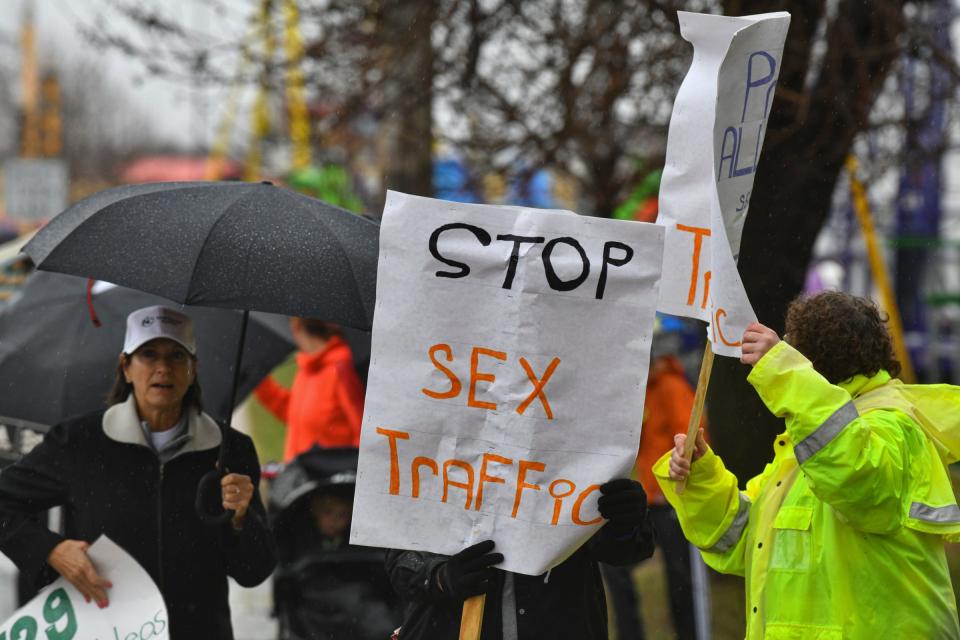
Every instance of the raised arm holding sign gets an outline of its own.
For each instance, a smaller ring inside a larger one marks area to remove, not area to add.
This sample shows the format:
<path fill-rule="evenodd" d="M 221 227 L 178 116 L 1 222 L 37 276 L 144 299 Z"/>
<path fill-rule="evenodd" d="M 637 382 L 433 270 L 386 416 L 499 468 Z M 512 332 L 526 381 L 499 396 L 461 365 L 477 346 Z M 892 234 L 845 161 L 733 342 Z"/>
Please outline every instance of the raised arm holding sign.
<path fill-rule="evenodd" d="M 704 561 L 716 570 L 746 578 L 746 639 L 781 638 L 960 638 L 956 601 L 943 548 L 944 541 L 960 538 L 960 514 L 946 465 L 960 458 L 960 388 L 943 385 L 906 385 L 892 377 L 900 371 L 881 312 L 871 300 L 831 290 L 791 302 L 785 321 L 787 341 L 757 322 L 744 331 L 742 363 L 753 366 L 748 380 L 771 413 L 785 420 L 786 430 L 773 440 L 772 460 L 760 475 L 741 483 L 706 444 L 699 441 L 693 464 L 683 458 L 684 436 L 652 467 L 657 480 L 676 512 L 687 539 L 701 550 Z M 690 478 L 686 493 L 678 495 L 675 481 Z"/>

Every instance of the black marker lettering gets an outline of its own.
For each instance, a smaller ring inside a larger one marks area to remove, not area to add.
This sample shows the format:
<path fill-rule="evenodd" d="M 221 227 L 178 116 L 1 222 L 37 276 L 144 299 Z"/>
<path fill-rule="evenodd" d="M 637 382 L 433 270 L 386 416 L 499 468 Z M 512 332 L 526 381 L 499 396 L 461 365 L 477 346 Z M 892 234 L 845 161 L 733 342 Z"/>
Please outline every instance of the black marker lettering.
<path fill-rule="evenodd" d="M 568 237 L 560 237 L 554 239 L 547 243 L 543 251 L 542 260 L 544 265 L 545 273 L 548 283 L 552 289 L 559 291 L 569 291 L 575 289 L 587 279 L 590 271 L 590 262 L 583 248 L 574 238 Z M 567 244 L 575 249 L 580 255 L 582 263 L 582 270 L 580 275 L 572 280 L 566 281 L 561 280 L 557 275 L 551 263 L 551 257 L 554 247 L 561 242 Z"/>
<path fill-rule="evenodd" d="M 460 269 L 460 272 L 444 271 L 437 271 L 435 275 L 438 277 L 453 278 L 461 278 L 467 276 L 470 272 L 470 267 L 466 264 L 445 258 L 438 251 L 437 244 L 439 237 L 443 232 L 454 229 L 463 229 L 472 232 L 483 246 L 488 246 L 491 242 L 491 238 L 488 232 L 478 227 L 463 223 L 453 223 L 440 226 L 434 230 L 429 239 L 429 249 L 432 256 L 439 261 L 450 266 Z"/>
<path fill-rule="evenodd" d="M 511 289 L 519 259 L 519 252 L 521 244 L 527 243 L 534 244 L 538 244 L 544 242 L 544 237 L 531 237 L 506 234 L 497 236 L 497 241 L 510 241 L 514 242 L 507 270 L 502 289 Z"/>
<path fill-rule="evenodd" d="M 634 254 L 633 248 L 621 242 L 613 241 L 607 241 L 604 246 L 603 257 L 603 262 L 597 286 L 596 295 L 596 299 L 602 299 L 605 289 L 608 265 L 612 265 L 617 267 L 622 266 L 629 262 L 632 258 Z M 623 251 L 624 255 L 618 259 L 611 256 L 612 249 L 619 249 Z"/>

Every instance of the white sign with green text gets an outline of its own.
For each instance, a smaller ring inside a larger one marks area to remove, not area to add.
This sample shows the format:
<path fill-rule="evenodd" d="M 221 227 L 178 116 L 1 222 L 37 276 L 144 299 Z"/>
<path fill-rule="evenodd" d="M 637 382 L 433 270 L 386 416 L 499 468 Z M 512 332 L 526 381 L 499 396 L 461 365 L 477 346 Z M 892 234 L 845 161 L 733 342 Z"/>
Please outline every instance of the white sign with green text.
<path fill-rule="evenodd" d="M 88 553 L 99 574 L 112 582 L 113 586 L 108 592 L 110 604 L 102 610 L 94 602 L 86 603 L 81 593 L 63 578 L 58 579 L 42 591 L 32 600 L 13 614 L 0 628 L 0 640 L 168 640 L 170 636 L 167 610 L 159 590 L 145 570 L 128 554 L 104 535 L 89 547 Z"/>

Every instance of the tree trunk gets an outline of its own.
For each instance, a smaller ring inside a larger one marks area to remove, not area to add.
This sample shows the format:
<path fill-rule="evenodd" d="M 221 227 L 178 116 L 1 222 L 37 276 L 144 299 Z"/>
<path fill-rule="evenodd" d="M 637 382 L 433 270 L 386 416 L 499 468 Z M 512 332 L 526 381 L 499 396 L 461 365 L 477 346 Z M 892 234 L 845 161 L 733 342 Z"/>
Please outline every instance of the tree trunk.
<path fill-rule="evenodd" d="M 431 34 L 437 10 L 436 0 L 423 0 L 419 2 L 390 2 L 385 5 L 382 41 L 396 47 L 392 62 L 384 72 L 388 74 L 391 97 L 386 103 L 388 110 L 382 132 L 388 137 L 384 149 L 384 192 L 388 189 L 429 197 L 433 196 L 432 177 L 432 113 L 434 70 L 434 56 L 431 39 Z"/>
<path fill-rule="evenodd" d="M 869 111 L 897 54 L 897 39 L 903 30 L 902 2 L 883 0 L 867 3 L 860 0 L 841 0 L 826 32 L 826 48 L 821 69 L 812 86 L 806 87 L 813 40 L 826 3 L 820 1 L 782 2 L 793 14 L 782 63 L 781 73 L 742 240 L 739 268 L 745 287 L 760 322 L 782 334 L 786 307 L 802 290 L 814 243 L 829 213 L 834 189 L 855 137 L 867 127 Z M 768 412 L 746 380 L 749 368 L 730 358 L 716 358 L 708 396 L 708 413 L 713 444 L 730 469 L 743 481 L 759 473 L 772 455 L 772 440 L 785 426 Z M 745 0 L 727 2 L 728 14 L 739 15 L 772 10 L 769 2 Z"/>

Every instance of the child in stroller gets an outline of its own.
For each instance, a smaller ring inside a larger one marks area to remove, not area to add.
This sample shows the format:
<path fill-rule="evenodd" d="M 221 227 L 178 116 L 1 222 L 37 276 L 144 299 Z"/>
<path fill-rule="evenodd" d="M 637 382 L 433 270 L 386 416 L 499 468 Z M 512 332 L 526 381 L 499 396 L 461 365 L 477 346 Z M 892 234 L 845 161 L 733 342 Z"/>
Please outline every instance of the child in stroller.
<path fill-rule="evenodd" d="M 274 599 L 281 640 L 386 640 L 402 618 L 399 604 L 384 570 L 384 550 L 349 545 L 349 533 L 357 466 L 357 449 L 323 449 L 315 447 L 296 458 L 275 478 L 270 491 L 270 513 L 278 548 L 279 561 L 274 584 Z"/>

